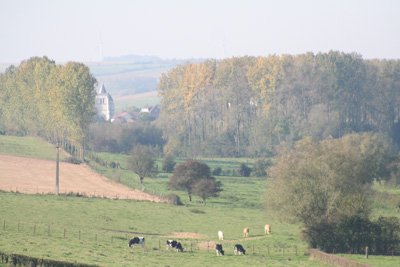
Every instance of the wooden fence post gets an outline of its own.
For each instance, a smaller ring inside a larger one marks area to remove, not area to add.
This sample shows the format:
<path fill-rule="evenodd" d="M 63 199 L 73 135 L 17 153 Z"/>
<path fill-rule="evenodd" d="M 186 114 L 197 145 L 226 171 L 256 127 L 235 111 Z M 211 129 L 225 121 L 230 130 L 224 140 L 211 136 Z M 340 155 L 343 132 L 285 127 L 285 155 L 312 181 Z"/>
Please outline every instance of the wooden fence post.
<path fill-rule="evenodd" d="M 365 257 L 367 260 L 368 258 L 368 246 L 366 246 Z"/>

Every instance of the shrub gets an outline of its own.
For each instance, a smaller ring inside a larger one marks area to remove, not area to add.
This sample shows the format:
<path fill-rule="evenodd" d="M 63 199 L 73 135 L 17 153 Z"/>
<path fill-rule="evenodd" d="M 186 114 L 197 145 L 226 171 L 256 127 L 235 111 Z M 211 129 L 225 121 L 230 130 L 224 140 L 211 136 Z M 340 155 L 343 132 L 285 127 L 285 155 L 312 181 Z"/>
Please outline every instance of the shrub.
<path fill-rule="evenodd" d="M 112 160 L 109 164 L 110 168 L 116 168 L 117 164 L 113 161 Z"/>
<path fill-rule="evenodd" d="M 212 175 L 219 176 L 221 175 L 222 169 L 221 167 L 219 167 L 215 168 L 212 172 Z"/>
<path fill-rule="evenodd" d="M 239 168 L 239 170 L 240 176 L 245 177 L 249 177 L 252 170 L 252 169 L 247 166 L 243 163 L 242 163 Z"/>
<path fill-rule="evenodd" d="M 253 169 L 253 176 L 258 177 L 263 177 L 267 175 L 266 171 L 272 164 L 272 162 L 270 160 L 266 161 L 262 159 L 258 159 L 254 164 Z"/>
<path fill-rule="evenodd" d="M 68 157 L 66 160 L 67 163 L 76 164 L 80 164 L 82 163 L 81 160 L 78 159 L 74 157 Z"/>
<path fill-rule="evenodd" d="M 181 201 L 179 196 L 175 194 L 170 194 L 165 197 L 165 198 L 168 204 L 173 205 L 182 205 L 183 203 Z"/>

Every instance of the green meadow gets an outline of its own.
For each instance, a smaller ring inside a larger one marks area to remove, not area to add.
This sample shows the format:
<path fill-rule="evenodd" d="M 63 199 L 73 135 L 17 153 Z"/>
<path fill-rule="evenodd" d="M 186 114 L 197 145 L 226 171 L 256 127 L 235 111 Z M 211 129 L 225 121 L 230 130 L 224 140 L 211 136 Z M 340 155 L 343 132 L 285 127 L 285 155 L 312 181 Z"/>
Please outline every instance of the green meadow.
<path fill-rule="evenodd" d="M 55 146 L 46 142 L 41 139 L 33 137 L 26 137 L 10 136 L 0 135 L 0 154 L 5 154 L 9 155 L 35 158 L 46 159 L 56 159 L 56 151 L 57 151 Z M 61 152 L 60 155 L 60 159 L 63 160 L 66 158 Z"/>
<path fill-rule="evenodd" d="M 90 153 L 104 161 L 120 163 L 122 169 L 106 167 L 89 159 L 90 166 L 111 179 L 148 192 L 163 196 L 174 193 L 180 196 L 183 205 L 177 206 L 153 202 L 82 197 L 78 195 L 27 195 L 18 193 L 0 192 L 0 252 L 20 254 L 36 257 L 72 262 L 94 264 L 102 266 L 326 266 L 318 261 L 310 261 L 307 246 L 302 240 L 299 225 L 280 222 L 271 214 L 264 210 L 265 191 L 268 185 L 265 178 L 226 176 L 219 176 L 215 178 L 223 183 L 223 190 L 218 198 L 210 198 L 204 206 L 195 195 L 192 202 L 188 202 L 186 193 L 167 189 L 168 178 L 145 178 L 142 186 L 135 175 L 126 169 L 126 156 L 101 153 Z M 35 138 L 28 138 L 0 136 L 0 153 L 40 158 L 44 157 L 55 158 L 55 148 Z M 237 169 L 242 162 L 252 167 L 252 159 L 200 159 L 210 165 L 211 169 L 218 167 L 225 169 Z M 371 256 L 366 260 L 354 255 L 350 259 L 365 262 L 374 266 L 393 266 L 400 265 L 400 259 L 396 257 L 377 257 Z M 182 242 L 184 253 L 166 250 L 166 242 L 169 238 Z M 133 236 L 144 236 L 146 240 L 145 249 L 138 246 L 129 249 L 128 240 Z M 381 214 L 399 216 L 394 206 L 388 204 L 385 208 L 373 209 L 377 216 Z M 246 250 L 246 255 L 235 256 L 233 250 L 234 244 L 241 244 Z M 214 245 L 216 242 L 222 244 L 226 255 L 217 258 Z M 268 222 L 272 227 L 272 234 L 264 235 L 264 226 Z M 224 231 L 225 241 L 218 241 L 217 231 Z M 250 231 L 249 237 L 243 238 L 243 227 L 249 227 Z M 161 169 L 161 159 L 158 159 L 157 163 Z M 376 203 L 385 203 L 385 198 Z M 185 159 L 177 159 L 178 164 Z"/>

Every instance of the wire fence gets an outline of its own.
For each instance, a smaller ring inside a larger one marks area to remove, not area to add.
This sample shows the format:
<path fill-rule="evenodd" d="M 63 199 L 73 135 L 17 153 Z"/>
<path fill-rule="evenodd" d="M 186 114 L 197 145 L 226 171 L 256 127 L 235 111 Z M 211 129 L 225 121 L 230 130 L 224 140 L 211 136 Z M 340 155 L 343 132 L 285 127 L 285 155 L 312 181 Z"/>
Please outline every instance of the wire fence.
<path fill-rule="evenodd" d="M 82 230 L 75 227 L 64 227 L 57 225 L 48 225 L 19 221 L 12 221 L 2 219 L 0 228 L 2 232 L 15 233 L 23 234 L 26 237 L 34 237 L 50 239 L 62 239 L 69 242 L 94 243 L 104 246 L 112 246 L 116 248 L 128 248 L 129 240 L 134 236 L 141 236 L 145 237 L 145 245 L 143 249 L 143 253 L 151 253 L 157 251 L 168 251 L 166 241 L 173 239 L 181 243 L 185 253 L 186 252 L 206 251 L 209 253 L 216 253 L 216 243 L 223 243 L 223 248 L 226 253 L 234 254 L 234 245 L 239 242 L 234 240 L 216 241 L 210 241 L 198 239 L 180 238 L 158 234 L 150 233 L 141 233 L 108 229 L 104 229 Z M 264 245 L 243 245 L 246 250 L 246 255 L 253 254 L 273 255 L 294 256 L 308 254 L 308 250 L 300 249 L 296 246 L 266 244 Z M 133 250 L 142 250 L 139 243 Z M 252 241 L 246 240 L 247 243 Z"/>

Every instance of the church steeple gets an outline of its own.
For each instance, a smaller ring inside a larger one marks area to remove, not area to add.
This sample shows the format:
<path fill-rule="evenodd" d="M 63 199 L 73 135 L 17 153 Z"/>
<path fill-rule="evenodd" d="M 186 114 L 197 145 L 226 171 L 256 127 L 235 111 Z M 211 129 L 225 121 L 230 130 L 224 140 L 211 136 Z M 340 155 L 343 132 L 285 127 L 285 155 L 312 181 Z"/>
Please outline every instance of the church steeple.
<path fill-rule="evenodd" d="M 104 117 L 104 119 L 108 121 L 113 117 L 114 113 L 114 105 L 113 100 L 110 94 L 106 92 L 106 90 L 104 84 L 103 85 L 102 83 L 97 92 L 96 100 L 96 104 L 97 112 L 100 116 Z"/>
<path fill-rule="evenodd" d="M 99 89 L 98 94 L 106 94 L 107 93 L 105 87 L 103 83 L 102 83 Z"/>

